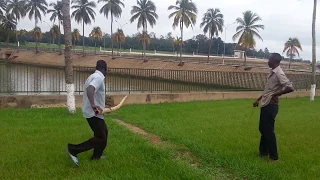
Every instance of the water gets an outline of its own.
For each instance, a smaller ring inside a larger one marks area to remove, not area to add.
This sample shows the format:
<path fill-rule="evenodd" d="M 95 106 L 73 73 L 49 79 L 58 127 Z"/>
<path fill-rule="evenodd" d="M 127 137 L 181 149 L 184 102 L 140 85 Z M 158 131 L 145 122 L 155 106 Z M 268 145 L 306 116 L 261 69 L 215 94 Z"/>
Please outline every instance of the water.
<path fill-rule="evenodd" d="M 36 66 L 8 63 L 0 63 L 0 94 L 15 94 L 19 95 L 26 94 L 65 94 L 66 90 L 65 81 L 65 74 L 63 68 Z M 213 91 L 220 90 L 223 88 L 205 85 L 197 85 L 178 82 L 167 81 L 137 78 L 139 77 L 132 77 L 121 75 L 107 74 L 106 79 L 106 93 L 122 93 L 169 92 L 181 92 L 204 91 Z M 81 68 L 75 68 L 74 75 L 75 93 L 81 94 L 83 90 L 83 85 L 87 78 L 95 69 Z"/>

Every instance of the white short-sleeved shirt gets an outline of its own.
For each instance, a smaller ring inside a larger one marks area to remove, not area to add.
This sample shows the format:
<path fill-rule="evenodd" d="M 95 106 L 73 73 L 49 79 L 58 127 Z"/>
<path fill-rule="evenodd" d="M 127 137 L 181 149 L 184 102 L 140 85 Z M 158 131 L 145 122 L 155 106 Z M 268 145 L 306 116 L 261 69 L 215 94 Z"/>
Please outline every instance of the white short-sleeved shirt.
<path fill-rule="evenodd" d="M 103 115 L 95 115 L 95 113 L 92 108 L 89 100 L 87 94 L 87 89 L 90 85 L 94 87 L 95 87 L 94 97 L 94 101 L 95 105 L 101 107 L 99 108 L 104 109 L 105 105 L 105 85 L 104 81 L 105 77 L 100 71 L 96 70 L 93 74 L 90 75 L 85 83 L 84 87 L 83 100 L 82 111 L 85 118 L 97 117 L 101 119 L 105 119 Z"/>

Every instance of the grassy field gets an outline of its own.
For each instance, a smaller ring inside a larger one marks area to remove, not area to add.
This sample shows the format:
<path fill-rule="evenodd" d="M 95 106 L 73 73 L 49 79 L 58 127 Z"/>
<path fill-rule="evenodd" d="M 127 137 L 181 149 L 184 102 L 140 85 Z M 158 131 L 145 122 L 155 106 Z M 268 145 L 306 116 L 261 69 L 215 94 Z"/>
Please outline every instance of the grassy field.
<path fill-rule="evenodd" d="M 320 148 L 319 113 L 320 101 L 310 103 L 306 97 L 299 99 L 283 99 L 280 104 L 280 112 L 276 121 L 276 130 L 280 162 L 276 163 L 271 163 L 257 156 L 259 139 L 258 124 L 259 109 L 252 111 L 251 100 L 178 103 L 151 105 L 132 105 L 124 107 L 112 114 L 105 116 L 109 130 L 109 143 L 105 153 L 108 158 L 97 162 L 89 161 L 92 151 L 79 155 L 80 168 L 75 168 L 65 153 L 66 143 L 79 143 L 91 136 L 91 131 L 79 109 L 76 115 L 70 115 L 63 109 L 7 109 L 1 110 L 0 121 L 1 125 L 0 138 L 0 179 L 160 179 L 233 179 L 237 178 L 256 179 L 309 179 L 318 179 L 320 168 Z M 138 126 L 160 137 L 164 141 L 176 145 L 176 148 L 163 148 L 151 143 L 140 135 L 135 134 L 110 119 L 117 118 Z M 188 163 L 174 156 L 180 149 L 187 149 L 198 159 L 199 167 L 190 167 Z M 250 113 L 254 112 L 251 118 Z"/>
<path fill-rule="evenodd" d="M 313 103 L 303 98 L 301 99 L 283 99 L 280 104 L 280 112 L 277 118 L 275 130 L 277 137 L 280 162 L 276 163 L 270 163 L 258 156 L 259 133 L 258 129 L 259 109 L 255 109 L 251 119 L 250 115 L 252 111 L 251 102 L 247 100 L 229 101 L 203 102 L 178 103 L 170 104 L 148 105 L 137 105 L 125 107 L 116 112 L 113 116 L 140 127 L 158 135 L 163 139 L 178 144 L 183 144 L 192 152 L 201 159 L 202 165 L 206 167 L 219 167 L 228 169 L 240 177 L 251 179 L 292 179 L 319 179 L 320 165 L 320 140 L 319 121 L 320 113 L 318 110 L 320 106 L 320 100 Z"/>
<path fill-rule="evenodd" d="M 107 119 L 107 123 L 109 130 L 109 142 L 105 154 L 108 157 L 97 162 L 89 161 L 92 151 L 87 152 L 79 155 L 80 168 L 76 168 L 71 162 L 65 152 L 67 142 L 79 143 L 91 137 L 92 133 L 86 121 L 82 116 L 80 110 L 73 116 L 66 113 L 65 109 L 23 109 L 15 110 L 7 109 L 1 111 L 0 124 L 1 122 L 0 141 L 0 179 L 117 179 L 121 180 L 126 179 L 201 179 L 225 179 L 226 175 L 218 172 L 209 172 L 191 167 L 188 164 L 178 160 L 174 156 L 173 151 L 161 148 L 155 147 L 145 139 L 138 135 L 134 134 L 125 128 Z"/>

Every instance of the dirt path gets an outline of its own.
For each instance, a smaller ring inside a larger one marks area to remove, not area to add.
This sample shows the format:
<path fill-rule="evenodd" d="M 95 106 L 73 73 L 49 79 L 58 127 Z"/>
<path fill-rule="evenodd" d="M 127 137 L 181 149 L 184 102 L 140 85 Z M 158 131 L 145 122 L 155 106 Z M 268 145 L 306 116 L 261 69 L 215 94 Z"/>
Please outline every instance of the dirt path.
<path fill-rule="evenodd" d="M 140 135 L 145 138 L 149 141 L 155 146 L 161 148 L 175 152 L 174 153 L 174 159 L 181 162 L 188 164 L 189 166 L 203 170 L 204 167 L 201 167 L 200 161 L 198 157 L 197 157 L 190 151 L 185 147 L 181 145 L 177 145 L 167 141 L 162 140 L 159 136 L 153 134 L 146 131 L 142 129 L 137 126 L 130 124 L 118 119 L 111 119 L 120 125 L 125 127 L 130 130 L 130 131 Z M 209 172 L 212 179 L 240 179 L 234 174 L 229 172 L 228 170 L 220 168 L 214 168 L 214 170 L 211 166 L 208 170 L 206 167 L 206 172 Z"/>
<path fill-rule="evenodd" d="M 73 65 L 81 67 L 95 67 L 96 60 L 103 59 L 108 63 L 108 67 L 113 68 L 121 68 L 144 69 L 159 69 L 176 70 L 199 71 L 208 71 L 231 72 L 258 72 L 269 73 L 269 68 L 254 67 L 251 69 L 245 71 L 243 66 L 219 65 L 208 64 L 200 63 L 186 63 L 182 66 L 178 66 L 179 62 L 171 61 L 151 60 L 147 62 L 143 62 L 143 60 L 138 59 L 134 59 L 118 58 L 113 61 L 110 57 L 98 56 L 87 56 L 83 57 L 82 55 L 76 54 L 73 57 Z M 41 52 L 36 54 L 32 51 L 22 51 L 18 52 L 14 51 L 10 51 L 13 53 L 9 61 L 13 62 L 22 63 L 38 64 L 52 66 L 64 66 L 64 56 L 54 52 L 51 53 L 47 52 Z M 285 73 L 296 74 L 299 72 L 288 71 Z M 0 51 L 0 55 L 7 51 L 3 49 Z"/>

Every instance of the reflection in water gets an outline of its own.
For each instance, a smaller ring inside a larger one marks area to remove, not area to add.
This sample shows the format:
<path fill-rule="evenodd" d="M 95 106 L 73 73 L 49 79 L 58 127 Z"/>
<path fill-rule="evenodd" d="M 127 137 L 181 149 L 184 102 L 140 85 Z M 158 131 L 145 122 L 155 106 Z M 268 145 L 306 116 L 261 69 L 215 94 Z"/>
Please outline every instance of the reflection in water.
<path fill-rule="evenodd" d="M 8 63 L 0 63 L 0 93 L 19 94 L 62 94 L 66 92 L 64 70 L 63 68 L 34 66 Z M 108 74 L 106 78 L 106 89 L 107 93 L 130 93 L 155 92 L 171 92 L 202 91 L 208 90 L 212 91 L 222 89 L 220 88 L 187 84 L 174 82 L 146 79 L 130 77 Z M 74 75 L 75 93 L 81 94 L 83 90 L 83 85 L 87 78 L 93 71 L 79 71 L 75 68 Z"/>

